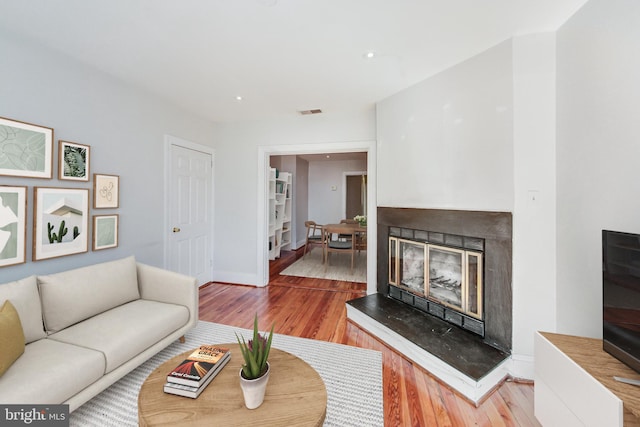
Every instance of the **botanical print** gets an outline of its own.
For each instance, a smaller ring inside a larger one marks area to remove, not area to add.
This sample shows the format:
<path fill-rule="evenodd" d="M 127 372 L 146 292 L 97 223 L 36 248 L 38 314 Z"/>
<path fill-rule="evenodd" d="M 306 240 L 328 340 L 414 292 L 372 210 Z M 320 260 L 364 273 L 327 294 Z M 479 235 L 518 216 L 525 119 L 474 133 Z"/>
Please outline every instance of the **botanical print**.
<path fill-rule="evenodd" d="M 51 178 L 53 129 L 38 126 L 6 119 L 0 117 L 0 174 L 26 177 L 43 178 Z"/>
<path fill-rule="evenodd" d="M 25 262 L 25 235 L 26 187 L 18 187 L 0 186 L 0 267 L 21 263 Z"/>
<path fill-rule="evenodd" d="M 94 216 L 94 233 L 93 250 L 98 250 L 116 247 L 118 243 L 118 238 L 117 234 L 118 228 L 118 215 L 100 215 L 98 216 Z"/>
<path fill-rule="evenodd" d="M 59 168 L 59 178 L 61 179 L 83 181 L 88 181 L 89 177 L 88 171 L 89 165 L 89 146 L 69 142 L 60 140 L 59 143 L 59 159 L 60 163 Z"/>
<path fill-rule="evenodd" d="M 88 189 L 36 188 L 35 190 L 36 211 L 36 229 L 34 235 L 34 259 L 37 260 L 87 251 L 88 211 Z"/>

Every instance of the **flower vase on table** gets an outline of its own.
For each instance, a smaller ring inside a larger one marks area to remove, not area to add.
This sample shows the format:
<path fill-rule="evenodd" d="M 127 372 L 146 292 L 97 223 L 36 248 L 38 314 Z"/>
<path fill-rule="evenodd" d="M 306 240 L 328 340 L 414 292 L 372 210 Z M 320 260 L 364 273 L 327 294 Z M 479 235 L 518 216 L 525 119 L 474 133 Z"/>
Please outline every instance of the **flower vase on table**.
<path fill-rule="evenodd" d="M 367 224 L 367 217 L 364 215 L 357 215 L 353 218 L 361 227 L 365 227 Z"/>

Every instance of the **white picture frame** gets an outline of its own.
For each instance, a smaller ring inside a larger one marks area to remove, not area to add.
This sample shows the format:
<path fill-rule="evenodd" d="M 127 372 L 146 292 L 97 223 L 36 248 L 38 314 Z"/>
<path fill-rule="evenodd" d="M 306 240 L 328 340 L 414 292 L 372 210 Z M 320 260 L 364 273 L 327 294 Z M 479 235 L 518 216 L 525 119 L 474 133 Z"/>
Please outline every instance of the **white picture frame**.
<path fill-rule="evenodd" d="M 89 216 L 89 189 L 34 187 L 34 201 L 35 207 L 34 211 L 33 252 L 33 260 L 36 261 L 80 253 L 88 252 Z"/>

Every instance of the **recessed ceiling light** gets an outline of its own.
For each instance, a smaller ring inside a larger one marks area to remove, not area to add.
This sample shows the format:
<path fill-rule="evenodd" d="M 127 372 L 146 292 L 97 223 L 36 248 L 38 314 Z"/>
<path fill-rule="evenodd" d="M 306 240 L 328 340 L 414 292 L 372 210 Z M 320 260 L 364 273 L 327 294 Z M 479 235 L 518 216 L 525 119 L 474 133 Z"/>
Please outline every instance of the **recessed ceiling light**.
<path fill-rule="evenodd" d="M 238 95 L 237 97 L 236 95 L 235 99 L 238 101 L 242 101 L 243 99 L 243 97 Z"/>
<path fill-rule="evenodd" d="M 371 59 L 375 57 L 376 57 L 376 52 L 372 50 L 371 50 L 364 53 L 363 56 L 366 59 Z"/>

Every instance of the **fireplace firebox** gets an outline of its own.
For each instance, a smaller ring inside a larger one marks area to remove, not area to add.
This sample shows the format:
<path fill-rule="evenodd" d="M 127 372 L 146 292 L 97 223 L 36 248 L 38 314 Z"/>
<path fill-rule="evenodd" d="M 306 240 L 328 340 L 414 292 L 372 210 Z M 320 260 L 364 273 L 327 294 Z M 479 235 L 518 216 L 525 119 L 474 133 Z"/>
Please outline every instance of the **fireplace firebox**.
<path fill-rule="evenodd" d="M 419 309 L 484 337 L 483 298 L 483 271 L 484 239 L 420 230 L 393 227 L 389 229 L 388 279 L 390 296 L 409 304 Z"/>

